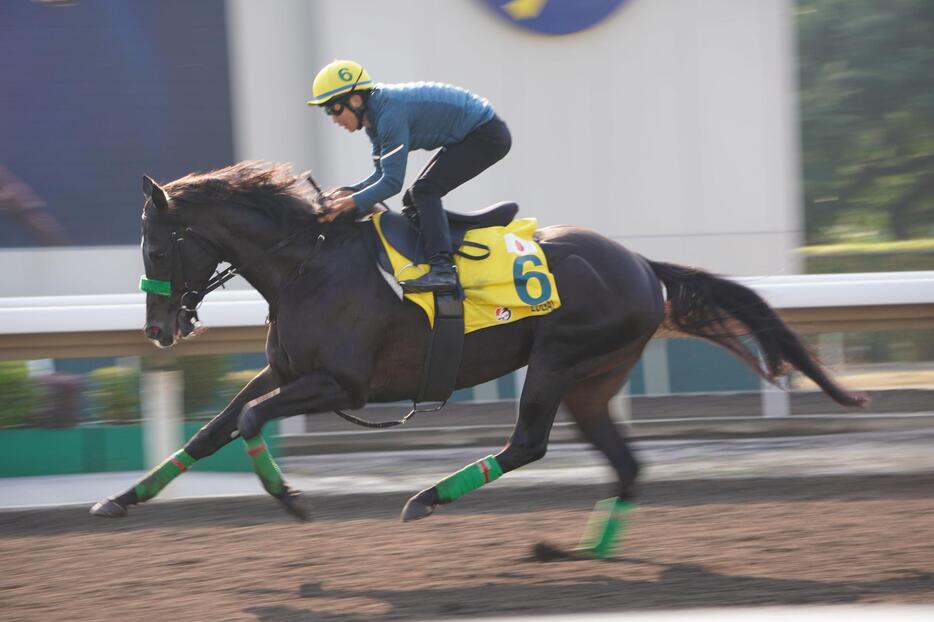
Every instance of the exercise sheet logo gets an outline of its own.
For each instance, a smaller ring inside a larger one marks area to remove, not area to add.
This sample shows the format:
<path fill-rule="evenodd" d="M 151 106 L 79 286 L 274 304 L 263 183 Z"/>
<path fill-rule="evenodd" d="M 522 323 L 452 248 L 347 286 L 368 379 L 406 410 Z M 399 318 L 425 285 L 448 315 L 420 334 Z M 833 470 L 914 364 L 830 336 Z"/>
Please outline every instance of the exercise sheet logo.
<path fill-rule="evenodd" d="M 506 233 L 503 237 L 507 252 L 519 255 L 523 255 L 534 252 L 535 248 L 531 240 L 521 238 L 511 233 Z"/>

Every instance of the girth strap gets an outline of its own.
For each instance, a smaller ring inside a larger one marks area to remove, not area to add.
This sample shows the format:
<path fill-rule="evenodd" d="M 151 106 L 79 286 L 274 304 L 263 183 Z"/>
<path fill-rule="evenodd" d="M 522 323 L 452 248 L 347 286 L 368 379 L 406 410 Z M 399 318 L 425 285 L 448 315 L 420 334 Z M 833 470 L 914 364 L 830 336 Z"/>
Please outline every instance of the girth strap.
<path fill-rule="evenodd" d="M 406 422 L 417 412 L 433 412 L 443 408 L 455 388 L 462 357 L 464 336 L 463 289 L 459 286 L 454 292 L 435 293 L 435 322 L 430 336 L 419 388 L 411 409 L 404 417 L 398 420 L 379 422 L 371 422 L 338 409 L 334 412 L 349 422 L 365 427 L 379 429 L 397 426 Z M 322 198 L 321 188 L 309 174 L 306 178 L 316 191 L 316 202 Z M 479 244 L 470 245 L 486 250 L 486 255 L 473 256 L 465 254 L 468 259 L 482 259 L 489 255 L 489 249 Z M 518 207 L 510 204 L 507 223 L 514 215 Z M 503 206 L 497 206 L 497 213 L 504 214 Z M 425 402 L 435 403 L 432 407 L 422 407 Z M 382 245 L 377 242 L 376 247 L 381 249 Z"/>
<path fill-rule="evenodd" d="M 434 325 L 430 338 L 419 389 L 415 399 L 416 405 L 425 402 L 441 402 L 442 408 L 454 390 L 461 362 L 464 338 L 463 298 L 459 290 L 453 292 L 435 293 L 435 312 Z"/>
<path fill-rule="evenodd" d="M 402 419 L 379 422 L 371 422 L 337 409 L 335 413 L 350 422 L 364 427 L 380 429 L 397 426 L 406 422 L 417 412 L 434 412 L 443 408 L 455 388 L 462 358 L 464 335 L 463 293 L 460 288 L 453 292 L 435 293 L 435 312 L 434 325 L 430 336 L 419 387 L 412 409 Z M 433 406 L 425 406 L 428 402 Z"/>

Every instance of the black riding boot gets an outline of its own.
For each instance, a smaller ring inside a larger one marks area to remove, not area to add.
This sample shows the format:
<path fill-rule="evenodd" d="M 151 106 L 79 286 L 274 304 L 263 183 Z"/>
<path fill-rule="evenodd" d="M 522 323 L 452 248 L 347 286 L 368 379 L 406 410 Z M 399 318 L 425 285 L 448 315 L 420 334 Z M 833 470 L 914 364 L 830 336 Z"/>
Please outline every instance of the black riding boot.
<path fill-rule="evenodd" d="M 400 282 L 404 291 L 408 293 L 438 291 L 451 291 L 457 289 L 457 281 L 456 270 L 452 257 L 449 253 L 438 253 L 429 258 L 430 271 L 419 278 Z"/>

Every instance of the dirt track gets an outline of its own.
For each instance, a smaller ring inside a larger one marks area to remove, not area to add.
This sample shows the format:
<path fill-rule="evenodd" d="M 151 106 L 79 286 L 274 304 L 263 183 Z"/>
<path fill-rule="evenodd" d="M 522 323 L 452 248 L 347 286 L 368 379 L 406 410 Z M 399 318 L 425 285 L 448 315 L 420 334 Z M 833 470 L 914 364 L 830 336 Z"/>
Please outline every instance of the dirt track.
<path fill-rule="evenodd" d="M 406 495 L 388 494 L 318 499 L 315 522 L 300 525 L 285 518 L 271 500 L 258 498 L 153 504 L 135 509 L 128 520 L 112 521 L 87 516 L 85 508 L 0 513 L 0 620 L 363 620 L 435 618 L 777 604 L 934 603 L 934 474 L 922 475 L 654 482 L 647 486 L 641 508 L 635 512 L 619 557 L 604 561 L 534 562 L 531 550 L 542 539 L 567 548 L 576 544 L 593 503 L 607 492 L 599 487 L 481 490 L 421 522 L 403 525 L 396 519 Z"/>

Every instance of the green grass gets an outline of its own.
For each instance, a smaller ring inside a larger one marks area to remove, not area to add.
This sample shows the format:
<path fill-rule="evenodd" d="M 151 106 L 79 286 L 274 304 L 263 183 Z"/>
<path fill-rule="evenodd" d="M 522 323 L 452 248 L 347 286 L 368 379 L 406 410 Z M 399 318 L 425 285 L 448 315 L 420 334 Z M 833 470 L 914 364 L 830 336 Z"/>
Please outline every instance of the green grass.
<path fill-rule="evenodd" d="M 858 242 L 818 245 L 799 247 L 798 252 L 809 257 L 836 255 L 890 254 L 897 254 L 934 253 L 934 237 L 921 239 L 878 242 Z"/>
<path fill-rule="evenodd" d="M 877 242 L 859 242 L 806 246 L 796 250 L 804 257 L 805 271 L 812 274 L 868 272 L 886 272 L 924 270 L 934 270 L 934 238 Z"/>

